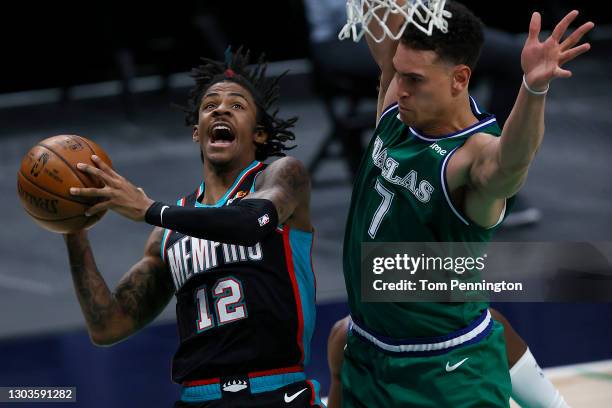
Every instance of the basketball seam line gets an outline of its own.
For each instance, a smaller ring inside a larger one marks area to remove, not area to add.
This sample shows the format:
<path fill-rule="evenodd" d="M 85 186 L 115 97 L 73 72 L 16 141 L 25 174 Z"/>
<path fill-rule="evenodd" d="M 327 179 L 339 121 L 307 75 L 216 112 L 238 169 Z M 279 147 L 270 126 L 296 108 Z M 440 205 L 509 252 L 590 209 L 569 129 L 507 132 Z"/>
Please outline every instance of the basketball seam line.
<path fill-rule="evenodd" d="M 53 219 L 45 218 L 36 215 L 30 211 L 26 208 L 23 209 L 31 216 L 31 217 L 41 221 L 50 222 L 59 222 L 77 218 L 82 217 L 86 219 L 89 219 L 93 217 L 88 217 L 82 214 L 64 218 Z M 97 213 L 96 215 L 93 216 L 97 216 Z"/>
<path fill-rule="evenodd" d="M 76 137 L 80 139 L 83 143 L 85 143 L 89 149 L 92 153 L 94 155 L 98 155 L 98 154 L 83 137 L 76 135 L 71 135 L 72 137 Z"/>
<path fill-rule="evenodd" d="M 37 144 L 43 147 L 50 151 L 64 162 L 71 171 L 79 180 L 83 186 L 84 187 L 86 187 L 88 183 L 84 180 L 81 177 L 74 169 L 73 171 L 72 165 L 54 150 L 50 147 L 42 143 Z"/>
<path fill-rule="evenodd" d="M 50 195 L 61 198 L 65 200 L 80 204 L 87 205 L 91 206 L 96 205 L 86 201 L 80 201 L 75 197 L 68 197 L 49 190 L 43 187 L 36 183 L 27 176 L 26 176 L 24 172 L 20 169 L 19 173 L 20 173 L 23 178 L 33 185 Z"/>

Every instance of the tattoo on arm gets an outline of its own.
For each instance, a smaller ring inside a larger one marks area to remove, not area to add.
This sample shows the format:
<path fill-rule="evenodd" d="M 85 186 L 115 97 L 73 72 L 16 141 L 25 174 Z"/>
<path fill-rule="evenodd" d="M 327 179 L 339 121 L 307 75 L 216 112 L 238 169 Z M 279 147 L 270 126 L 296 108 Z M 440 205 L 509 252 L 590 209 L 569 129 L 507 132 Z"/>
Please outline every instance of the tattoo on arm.
<path fill-rule="evenodd" d="M 293 213 L 296 207 L 302 202 L 308 202 L 310 189 L 310 179 L 304 165 L 297 159 L 290 157 L 286 157 L 271 164 L 257 180 L 256 185 L 256 192 L 249 197 L 256 198 L 266 198 L 271 200 L 274 204 L 277 210 L 280 222 L 286 221 Z"/>
<path fill-rule="evenodd" d="M 88 325 L 93 330 L 103 330 L 107 321 L 112 314 L 113 304 L 112 296 L 104 280 L 97 269 L 89 242 L 86 236 L 67 235 L 65 238 L 68 250 L 71 272 L 75 288 L 80 305 Z"/>
<path fill-rule="evenodd" d="M 165 273 L 163 261 L 158 256 L 161 243 L 161 229 L 156 229 L 149 239 L 144 258 L 130 269 L 122 279 L 113 294 L 96 267 L 92 251 L 86 236 L 66 236 L 72 275 L 79 302 L 91 333 L 118 340 L 128 336 L 155 318 L 169 302 L 173 292 L 173 286 L 169 275 Z"/>
<path fill-rule="evenodd" d="M 157 257 L 151 258 L 142 261 L 133 267 L 120 282 L 116 288 L 114 296 L 123 314 L 129 317 L 135 323 L 135 329 L 139 329 L 151 321 L 162 311 L 169 301 L 173 292 L 173 284 L 169 274 L 165 272 L 162 260 Z M 154 248 L 158 255 L 161 242 L 162 234 L 152 237 L 147 246 Z"/>

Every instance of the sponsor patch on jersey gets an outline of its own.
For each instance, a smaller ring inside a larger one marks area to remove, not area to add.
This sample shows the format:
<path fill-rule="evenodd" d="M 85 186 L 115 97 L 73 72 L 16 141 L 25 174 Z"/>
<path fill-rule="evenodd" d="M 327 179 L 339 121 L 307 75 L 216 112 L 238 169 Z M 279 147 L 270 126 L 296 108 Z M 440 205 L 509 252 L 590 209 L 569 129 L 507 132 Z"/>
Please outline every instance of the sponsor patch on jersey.
<path fill-rule="evenodd" d="M 270 222 L 270 218 L 268 214 L 264 214 L 264 215 L 258 218 L 259 225 L 262 227 L 266 225 Z"/>
<path fill-rule="evenodd" d="M 232 198 L 228 200 L 226 205 L 228 205 L 230 204 L 237 199 L 239 199 L 245 197 L 248 193 L 245 191 L 238 191 L 235 196 Z"/>

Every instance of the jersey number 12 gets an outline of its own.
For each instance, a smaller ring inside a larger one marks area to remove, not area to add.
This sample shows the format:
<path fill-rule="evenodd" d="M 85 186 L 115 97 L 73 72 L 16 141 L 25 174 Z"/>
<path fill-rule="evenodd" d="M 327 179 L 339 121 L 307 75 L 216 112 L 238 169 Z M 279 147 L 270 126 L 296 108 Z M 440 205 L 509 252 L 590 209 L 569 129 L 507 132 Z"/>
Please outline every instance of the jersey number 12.
<path fill-rule="evenodd" d="M 198 333 L 206 330 L 214 326 L 216 321 L 218 326 L 233 322 L 247 317 L 247 309 L 244 303 L 244 298 L 242 285 L 240 281 L 232 277 L 229 277 L 218 280 L 212 287 L 212 295 L 215 300 L 213 305 L 215 320 L 209 309 L 208 300 L 207 287 L 203 286 L 197 289 L 195 296 L 195 300 L 198 311 L 197 329 Z"/>

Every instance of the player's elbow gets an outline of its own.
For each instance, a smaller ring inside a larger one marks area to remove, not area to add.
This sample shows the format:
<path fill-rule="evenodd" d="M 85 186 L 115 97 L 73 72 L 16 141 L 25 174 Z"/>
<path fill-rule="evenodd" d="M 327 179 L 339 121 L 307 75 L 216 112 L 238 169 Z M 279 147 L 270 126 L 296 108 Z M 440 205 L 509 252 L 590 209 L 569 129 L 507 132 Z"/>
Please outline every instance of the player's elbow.
<path fill-rule="evenodd" d="M 88 329 L 90 340 L 95 346 L 102 347 L 109 347 L 114 345 L 120 342 L 129 337 L 129 334 L 114 333 L 108 330 L 96 330 Z"/>
<path fill-rule="evenodd" d="M 113 341 L 110 337 L 103 334 L 98 333 L 89 331 L 89 334 L 90 340 L 95 346 L 102 347 L 109 347 L 116 343 L 116 341 Z"/>

